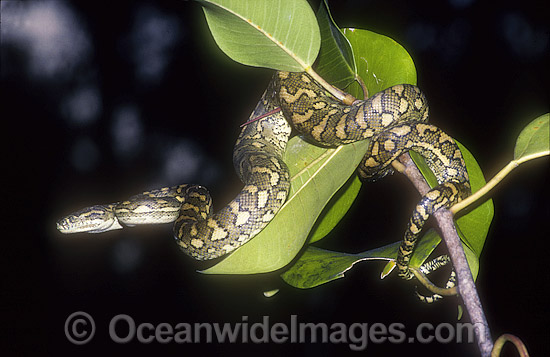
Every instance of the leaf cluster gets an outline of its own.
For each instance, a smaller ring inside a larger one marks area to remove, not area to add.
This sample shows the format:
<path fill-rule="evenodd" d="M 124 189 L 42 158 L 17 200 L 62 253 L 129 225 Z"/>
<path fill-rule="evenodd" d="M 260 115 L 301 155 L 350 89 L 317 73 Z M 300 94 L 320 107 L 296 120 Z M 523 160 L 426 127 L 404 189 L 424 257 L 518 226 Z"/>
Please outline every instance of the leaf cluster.
<path fill-rule="evenodd" d="M 316 15 L 305 0 L 254 1 L 224 0 L 202 0 L 202 4 L 207 22 L 217 44 L 229 57 L 242 64 L 288 71 L 307 71 L 323 84 L 331 84 L 345 89 L 355 97 L 363 97 L 400 83 L 416 84 L 416 70 L 411 57 L 403 47 L 390 38 L 367 30 L 348 28 L 340 29 L 333 20 L 326 1 L 322 1 Z M 285 155 L 285 160 L 291 172 L 291 192 L 287 202 L 271 223 L 254 239 L 217 264 L 202 272 L 209 274 L 250 274 L 267 272 L 283 269 L 282 278 L 290 285 L 301 288 L 310 288 L 341 277 L 357 262 L 373 260 L 395 261 L 400 241 L 361 253 L 351 254 L 324 250 L 310 245 L 326 236 L 342 218 L 358 195 L 361 185 L 354 173 L 368 143 L 360 142 L 333 149 L 319 148 L 295 136 L 289 143 Z M 456 219 L 456 224 L 474 279 L 479 269 L 479 259 L 494 213 L 492 200 L 487 200 L 466 212 Z M 536 156 L 548 151 L 548 114 L 537 119 L 519 137 L 515 153 L 517 159 Z M 411 261 L 411 267 L 418 267 L 426 260 L 441 241 L 437 232 L 430 230 L 422 237 Z M 473 155 L 459 143 L 466 162 L 473 193 L 487 186 L 483 173 Z M 420 156 L 412 153 L 413 159 L 430 185 L 436 185 L 434 177 Z"/>

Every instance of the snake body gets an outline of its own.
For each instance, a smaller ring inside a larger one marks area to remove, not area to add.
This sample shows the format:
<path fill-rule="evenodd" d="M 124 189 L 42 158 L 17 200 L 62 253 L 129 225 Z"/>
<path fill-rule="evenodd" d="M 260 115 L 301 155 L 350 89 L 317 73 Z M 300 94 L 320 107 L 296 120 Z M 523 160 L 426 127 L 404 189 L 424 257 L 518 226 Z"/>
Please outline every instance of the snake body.
<path fill-rule="evenodd" d="M 260 119 L 245 126 L 241 132 L 234 148 L 233 159 L 237 173 L 245 185 L 236 198 L 214 215 L 210 216 L 211 206 L 210 197 L 205 189 L 189 198 L 181 207 L 180 214 L 175 222 L 174 231 L 178 243 L 183 251 L 197 259 L 202 260 L 217 258 L 241 246 L 261 231 L 272 219 L 286 200 L 290 185 L 290 178 L 288 169 L 282 158 L 291 131 L 291 127 L 280 112 L 265 115 L 274 110 L 273 90 L 269 87 L 251 115 L 251 119 L 266 115 Z"/>
<path fill-rule="evenodd" d="M 358 169 L 359 177 L 365 181 L 372 181 L 392 172 L 391 163 L 406 151 L 413 150 L 422 155 L 436 177 L 439 184 L 424 195 L 413 211 L 398 253 L 397 261 L 398 275 L 405 279 L 410 279 L 414 276 L 408 266 L 419 234 L 428 218 L 441 207 L 448 207 L 464 198 L 470 194 L 469 178 L 461 152 L 453 139 L 436 126 L 427 124 L 429 109 L 426 98 L 418 87 L 406 84 L 396 85 L 379 92 L 367 100 L 358 100 L 349 106 L 343 105 L 322 88 L 307 73 L 278 72 L 275 80 L 279 89 L 279 104 L 284 114 L 294 125 L 297 130 L 309 140 L 330 146 L 336 146 L 366 139 L 371 139 L 368 149 Z"/>
<path fill-rule="evenodd" d="M 97 205 L 82 209 L 63 218 L 57 222 L 57 229 L 63 233 L 75 233 L 79 232 L 98 233 L 123 227 L 120 223 L 127 225 L 166 223 L 174 222 L 174 233 L 177 243 L 185 253 L 199 260 L 214 259 L 230 252 L 248 241 L 263 229 L 271 220 L 285 202 L 290 186 L 290 179 L 287 167 L 282 158 L 291 131 L 291 127 L 280 111 L 271 113 L 275 109 L 274 90 L 271 83 L 249 118 L 263 117 L 243 127 L 233 150 L 233 160 L 236 171 L 245 186 L 235 198 L 218 212 L 213 213 L 212 200 L 207 188 L 199 185 L 185 184 L 141 193 L 124 201 L 103 205 Z"/>
<path fill-rule="evenodd" d="M 429 216 L 441 207 L 447 207 L 467 196 L 470 191 L 468 176 L 461 153 L 453 139 L 435 126 L 427 124 L 429 110 L 426 99 L 420 89 L 411 85 L 396 85 L 376 94 L 367 100 L 357 100 L 351 105 L 344 105 L 334 98 L 306 73 L 277 72 L 249 118 L 262 118 L 246 125 L 237 140 L 233 154 L 235 168 L 245 186 L 233 201 L 214 214 L 210 196 L 204 187 L 197 185 L 182 185 L 143 193 L 123 202 L 87 208 L 66 217 L 58 222 L 58 229 L 64 233 L 87 231 L 99 232 L 122 227 L 119 221 L 127 225 L 174 222 L 174 231 L 177 242 L 184 252 L 199 260 L 211 259 L 224 255 L 245 243 L 265 227 L 284 203 L 290 186 L 288 170 L 281 158 L 290 134 L 289 121 L 307 140 L 326 146 L 336 146 L 370 138 L 369 148 L 358 169 L 360 178 L 369 182 L 392 172 L 391 163 L 405 151 L 414 150 L 423 156 L 440 184 L 425 194 L 413 211 L 398 254 L 397 264 L 399 276 L 409 279 L 413 276 L 408 267 L 418 235 Z M 278 107 L 282 108 L 280 112 L 273 112 Z M 163 218 L 153 218 L 154 214 Z"/>

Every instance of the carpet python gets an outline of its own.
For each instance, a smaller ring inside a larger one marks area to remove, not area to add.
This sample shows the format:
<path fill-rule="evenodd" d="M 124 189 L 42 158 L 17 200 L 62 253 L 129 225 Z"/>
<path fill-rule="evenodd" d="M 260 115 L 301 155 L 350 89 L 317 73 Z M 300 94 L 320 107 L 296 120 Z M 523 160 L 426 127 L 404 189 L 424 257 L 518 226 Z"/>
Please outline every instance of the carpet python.
<path fill-rule="evenodd" d="M 408 267 L 418 236 L 429 216 L 442 207 L 448 207 L 468 196 L 470 192 L 469 178 L 461 152 L 452 138 L 436 126 L 427 124 L 429 109 L 426 98 L 418 87 L 406 84 L 396 85 L 377 93 L 367 100 L 357 100 L 350 106 L 343 105 L 322 88 L 307 73 L 278 72 L 275 79 L 279 93 L 279 104 L 285 116 L 293 123 L 295 128 L 308 140 L 328 146 L 336 146 L 366 139 L 371 140 L 367 151 L 358 169 L 359 177 L 364 181 L 374 181 L 392 172 L 391 163 L 406 151 L 413 150 L 423 156 L 439 184 L 424 195 L 413 211 L 399 249 L 397 260 L 398 276 L 408 280 L 414 276 Z"/>
<path fill-rule="evenodd" d="M 96 233 L 122 228 L 121 224 L 130 225 L 174 222 L 174 234 L 179 245 L 185 253 L 199 260 L 213 259 L 226 254 L 247 242 L 265 227 L 285 202 L 290 186 L 288 170 L 282 158 L 291 130 L 289 123 L 307 140 L 325 146 L 332 147 L 370 138 L 369 148 L 358 169 L 361 180 L 372 181 L 392 172 L 391 163 L 404 152 L 413 150 L 422 155 L 440 184 L 424 195 L 413 211 L 398 253 L 397 264 L 399 277 L 410 279 L 414 276 L 409 268 L 409 261 L 419 234 L 430 215 L 442 207 L 448 207 L 469 195 L 470 189 L 467 173 L 462 155 L 453 139 L 438 128 L 427 123 L 428 107 L 426 99 L 418 87 L 406 84 L 393 86 L 365 100 L 357 100 L 351 105 L 344 105 L 326 91 L 305 72 L 277 72 L 249 118 L 261 118 L 247 124 L 241 132 L 234 148 L 233 158 L 235 169 L 245 186 L 237 197 L 217 213 L 213 213 L 211 198 L 207 190 L 199 185 L 181 185 L 142 193 L 122 202 L 88 207 L 59 220 L 56 227 L 63 233 L 87 232 Z M 280 106 L 281 111 L 273 111 Z"/>
<path fill-rule="evenodd" d="M 63 233 L 74 233 L 78 232 L 99 233 L 110 230 L 123 228 L 122 223 L 129 226 L 143 224 L 167 223 L 174 222 L 173 230 L 177 243 L 184 252 L 198 260 L 208 260 L 223 256 L 242 245 L 260 232 L 272 219 L 286 200 L 290 186 L 290 179 L 288 169 L 282 158 L 292 128 L 279 110 L 275 112 L 276 106 L 274 83 L 270 83 L 249 119 L 261 118 L 245 126 L 238 137 L 233 152 L 233 160 L 236 171 L 245 186 L 235 198 L 218 212 L 213 213 L 211 196 L 206 188 L 199 185 L 185 184 L 141 193 L 124 201 L 103 205 L 97 205 L 82 209 L 63 218 L 57 222 L 57 229 Z"/>

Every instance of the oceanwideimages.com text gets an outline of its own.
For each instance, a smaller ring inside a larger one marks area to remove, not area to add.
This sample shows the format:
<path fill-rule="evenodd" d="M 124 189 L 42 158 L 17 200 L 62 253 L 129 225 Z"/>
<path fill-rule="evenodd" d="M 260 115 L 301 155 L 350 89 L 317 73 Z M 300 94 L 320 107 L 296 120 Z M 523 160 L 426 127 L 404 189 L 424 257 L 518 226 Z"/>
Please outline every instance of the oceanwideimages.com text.
<path fill-rule="evenodd" d="M 154 343 L 165 344 L 169 343 L 184 344 L 207 343 L 251 343 L 255 344 L 270 343 L 284 344 L 307 343 L 347 344 L 351 350 L 358 351 L 365 350 L 370 343 L 378 344 L 385 343 L 395 344 L 408 343 L 475 343 L 475 328 L 484 328 L 470 323 L 445 323 L 437 324 L 423 323 L 417 326 L 413 334 L 408 336 L 404 323 L 369 323 L 359 322 L 347 324 L 343 323 L 304 322 L 299 320 L 298 315 L 291 315 L 287 322 L 271 322 L 269 316 L 263 316 L 260 321 L 250 321 L 248 316 L 242 316 L 240 322 L 228 323 L 207 322 L 199 323 L 154 323 L 137 321 L 129 315 L 120 314 L 113 317 L 106 326 L 110 338 L 114 343 L 121 344 L 132 342 L 148 344 Z M 68 317 L 65 323 L 65 333 L 68 340 L 75 344 L 84 344 L 90 342 L 95 334 L 96 326 L 92 317 L 84 312 L 75 312 Z"/>

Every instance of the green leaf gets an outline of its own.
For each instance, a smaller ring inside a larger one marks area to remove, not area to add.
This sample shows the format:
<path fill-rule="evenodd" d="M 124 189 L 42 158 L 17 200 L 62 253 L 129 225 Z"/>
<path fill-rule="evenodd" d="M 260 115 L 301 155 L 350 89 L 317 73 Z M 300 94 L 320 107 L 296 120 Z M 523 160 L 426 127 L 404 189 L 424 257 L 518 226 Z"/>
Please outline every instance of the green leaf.
<path fill-rule="evenodd" d="M 409 153 L 413 161 L 430 187 L 432 188 L 438 185 L 437 179 L 433 173 L 430 169 L 424 158 L 424 157 L 412 150 L 410 150 Z"/>
<path fill-rule="evenodd" d="M 282 279 L 287 283 L 292 286 L 303 289 L 310 288 L 344 277 L 344 273 L 353 267 L 359 261 L 379 259 L 373 256 L 378 257 L 387 251 L 397 251 L 398 245 L 394 244 L 380 248 L 376 250 L 355 254 L 350 254 L 326 250 L 312 246 L 309 246 L 305 252 L 293 266 L 281 275 Z"/>
<path fill-rule="evenodd" d="M 406 83 L 416 85 L 416 71 L 413 60 L 405 49 L 391 38 L 365 30 L 346 28 L 343 32 L 346 37 L 349 41 L 353 49 L 355 61 L 357 65 L 357 72 L 361 77 L 365 83 L 369 91 L 369 96 L 394 85 Z M 351 94 L 358 98 L 363 98 L 363 93 L 358 83 L 354 83 L 346 90 Z"/>
<path fill-rule="evenodd" d="M 310 244 L 320 240 L 326 236 L 337 224 L 347 212 L 355 200 L 362 186 L 362 183 L 357 175 L 352 175 L 348 180 L 332 198 L 321 214 L 314 227 L 312 228 L 309 240 Z"/>
<path fill-rule="evenodd" d="M 317 14 L 321 35 L 321 46 L 315 67 L 316 72 L 333 85 L 340 88 L 345 88 L 355 79 L 356 67 L 352 49 L 349 42 L 335 23 L 329 11 L 327 1 L 323 0 L 320 4 Z"/>
<path fill-rule="evenodd" d="M 302 71 L 313 64 L 318 54 L 320 45 L 320 35 L 316 17 L 306 0 L 256 0 L 252 1 L 234 0 L 200 0 L 211 32 L 220 49 L 235 61 L 246 65 L 270 68 L 287 71 Z"/>
<path fill-rule="evenodd" d="M 277 294 L 280 290 L 281 289 L 272 289 L 274 290 L 265 291 L 263 294 L 264 296 L 268 298 L 272 297 Z"/>
<path fill-rule="evenodd" d="M 301 249 L 310 231 L 318 216 L 334 194 L 354 172 L 367 148 L 368 142 L 364 141 L 335 148 L 321 148 L 308 143 L 298 137 L 294 137 L 288 144 L 284 159 L 289 168 L 291 179 L 291 189 L 288 200 L 273 220 L 262 232 L 214 266 L 201 272 L 209 274 L 248 274 L 268 272 L 280 269 L 292 261 Z"/>
<path fill-rule="evenodd" d="M 430 229 L 420 238 L 418 243 L 411 258 L 410 265 L 411 267 L 416 268 L 420 267 L 432 253 L 441 242 L 441 238 L 435 230 Z M 393 258 L 397 258 L 397 254 Z"/>
<path fill-rule="evenodd" d="M 479 270 L 479 256 L 474 252 L 467 246 L 463 245 L 464 249 L 464 253 L 465 253 L 468 264 L 474 280 L 474 282 L 477 278 Z"/>
<path fill-rule="evenodd" d="M 546 113 L 533 121 L 524 128 L 518 137 L 514 152 L 514 159 L 516 160 L 530 156 L 542 156 L 550 154 L 550 129 L 549 124 L 550 114 Z"/>
<path fill-rule="evenodd" d="M 295 287 L 304 289 L 313 287 L 344 277 L 345 272 L 349 270 L 357 263 L 362 261 L 381 260 L 394 261 L 397 255 L 398 249 L 401 242 L 397 242 L 375 249 L 360 253 L 353 254 L 331 251 L 309 246 L 304 253 L 291 268 L 284 272 L 281 276 L 286 283 Z M 438 244 L 438 239 L 437 235 L 432 233 L 427 235 L 418 245 L 416 251 L 429 255 Z M 414 257 L 410 265 L 418 267 L 412 264 L 418 262 Z"/>
<path fill-rule="evenodd" d="M 456 225 L 462 240 L 473 252 L 478 259 L 481 254 L 494 214 L 494 207 L 492 199 L 488 200 L 456 219 Z M 457 143 L 463 155 L 469 175 L 472 192 L 475 192 L 485 185 L 486 183 L 482 170 L 470 151 L 457 141 Z M 475 264 L 469 260 L 471 269 Z"/>
<path fill-rule="evenodd" d="M 375 82 L 367 80 L 374 72 L 381 83 L 389 83 L 390 86 L 401 83 L 413 83 L 417 80 L 414 64 L 408 53 L 403 48 L 390 38 L 364 30 L 343 29 L 346 36 L 352 42 L 354 61 L 359 64 L 358 72 L 362 77 L 370 93 L 373 94 L 386 88 Z M 361 184 L 357 178 L 346 184 L 334 197 L 320 217 L 312 232 L 310 243 L 320 240 L 329 233 L 342 218 L 349 209 L 358 194 Z M 378 61 L 379 54 L 385 54 L 392 61 Z M 358 86 L 351 94 L 357 97 L 363 96 Z M 373 64 L 368 72 L 366 63 Z M 367 44 L 372 40 L 377 47 Z M 403 67 L 397 70 L 393 67 L 398 65 Z M 323 36 L 323 43 L 328 42 Z"/>

